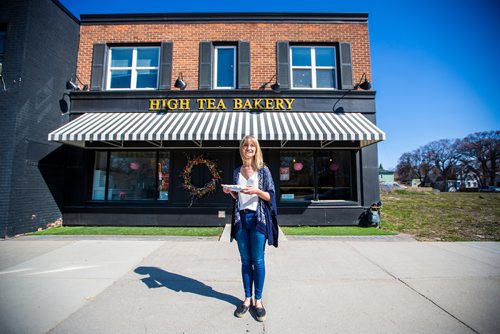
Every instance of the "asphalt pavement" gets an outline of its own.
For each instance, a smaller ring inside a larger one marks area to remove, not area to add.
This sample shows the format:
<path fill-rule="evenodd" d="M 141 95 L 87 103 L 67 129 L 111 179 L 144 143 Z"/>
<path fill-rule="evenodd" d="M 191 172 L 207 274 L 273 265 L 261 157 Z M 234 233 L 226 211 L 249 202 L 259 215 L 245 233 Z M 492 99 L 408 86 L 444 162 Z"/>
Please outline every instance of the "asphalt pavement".
<path fill-rule="evenodd" d="M 268 315 L 264 323 L 257 322 L 252 313 L 241 319 L 232 315 L 243 295 L 237 246 L 226 239 L 182 237 L 25 237 L 0 241 L 0 333 L 295 333 L 500 333 L 500 242 L 418 242 L 406 236 L 378 237 L 290 237 L 277 248 L 266 247 L 266 280 L 263 299 Z"/>

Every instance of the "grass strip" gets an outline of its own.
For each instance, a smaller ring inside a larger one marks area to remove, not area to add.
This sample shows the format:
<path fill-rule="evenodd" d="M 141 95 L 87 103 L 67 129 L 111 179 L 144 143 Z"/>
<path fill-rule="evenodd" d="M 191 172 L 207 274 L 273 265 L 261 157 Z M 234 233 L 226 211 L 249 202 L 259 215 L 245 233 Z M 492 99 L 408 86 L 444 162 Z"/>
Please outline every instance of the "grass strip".
<path fill-rule="evenodd" d="M 310 235 L 327 236 L 363 236 L 386 235 L 394 235 L 397 234 L 383 229 L 373 228 L 366 228 L 354 226 L 302 226 L 294 227 L 282 226 L 280 227 L 285 235 L 305 235 L 312 236 Z"/>
<path fill-rule="evenodd" d="M 29 235 L 137 235 L 144 236 L 148 235 L 161 236 L 198 236 L 203 237 L 218 236 L 222 233 L 223 227 L 136 227 L 102 226 L 64 226 L 62 227 L 52 228 L 32 233 Z"/>
<path fill-rule="evenodd" d="M 428 191 L 397 190 L 387 193 L 382 193 L 383 206 L 381 212 L 382 226 L 390 231 L 406 233 L 413 235 L 419 240 L 426 241 L 500 241 L 500 193 L 463 193 L 459 192 L 439 193 Z"/>

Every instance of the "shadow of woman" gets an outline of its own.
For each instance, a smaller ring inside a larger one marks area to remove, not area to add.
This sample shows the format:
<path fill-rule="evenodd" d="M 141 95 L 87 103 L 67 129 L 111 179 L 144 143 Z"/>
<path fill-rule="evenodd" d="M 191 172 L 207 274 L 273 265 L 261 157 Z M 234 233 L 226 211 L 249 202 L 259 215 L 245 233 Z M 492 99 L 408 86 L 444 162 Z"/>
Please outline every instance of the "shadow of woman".
<path fill-rule="evenodd" d="M 149 289 L 164 287 L 177 292 L 184 292 L 196 294 L 207 297 L 218 299 L 229 303 L 235 306 L 240 305 L 242 301 L 235 297 L 234 296 L 219 292 L 215 290 L 211 287 L 197 280 L 181 275 L 169 272 L 156 267 L 148 267 L 142 266 L 135 269 L 134 272 L 140 275 L 146 275 L 148 276 L 141 279 L 141 280 Z"/>

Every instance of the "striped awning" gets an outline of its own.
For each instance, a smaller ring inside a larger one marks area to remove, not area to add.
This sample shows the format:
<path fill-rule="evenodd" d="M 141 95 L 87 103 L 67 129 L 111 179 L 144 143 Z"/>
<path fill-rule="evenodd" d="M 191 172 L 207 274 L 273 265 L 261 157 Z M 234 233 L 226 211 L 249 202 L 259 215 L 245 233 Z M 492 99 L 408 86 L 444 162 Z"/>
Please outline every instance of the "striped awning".
<path fill-rule="evenodd" d="M 54 141 L 70 143 L 78 142 L 82 143 L 94 141 L 112 142 L 135 141 L 174 141 L 239 140 L 247 134 L 252 134 L 260 140 L 303 141 L 360 141 L 362 147 L 385 139 L 385 133 L 360 113 L 280 112 L 264 112 L 258 113 L 234 112 L 179 112 L 157 113 L 87 113 L 52 132 L 48 136 L 49 141 Z"/>

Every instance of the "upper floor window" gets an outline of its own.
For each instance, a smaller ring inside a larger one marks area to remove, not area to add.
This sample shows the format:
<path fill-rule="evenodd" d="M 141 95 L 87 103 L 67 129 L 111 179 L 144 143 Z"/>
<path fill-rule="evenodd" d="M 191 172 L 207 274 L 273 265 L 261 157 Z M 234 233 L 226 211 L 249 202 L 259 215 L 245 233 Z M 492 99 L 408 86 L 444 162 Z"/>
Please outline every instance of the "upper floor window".
<path fill-rule="evenodd" d="M 314 47 L 304 46 L 292 46 L 290 49 L 290 55 L 292 86 L 293 89 L 337 89 L 337 71 L 335 55 L 335 47 L 319 46 Z"/>
<path fill-rule="evenodd" d="M 2 61 L 6 48 L 6 40 L 7 28 L 7 24 L 5 23 L 0 23 L 0 61 Z"/>
<path fill-rule="evenodd" d="M 232 89 L 236 88 L 236 46 L 215 46 L 214 51 L 214 89 Z"/>
<path fill-rule="evenodd" d="M 116 89 L 158 89 L 159 57 L 160 47 L 112 47 L 109 51 L 109 58 L 107 78 L 107 89 L 113 90 Z"/>

